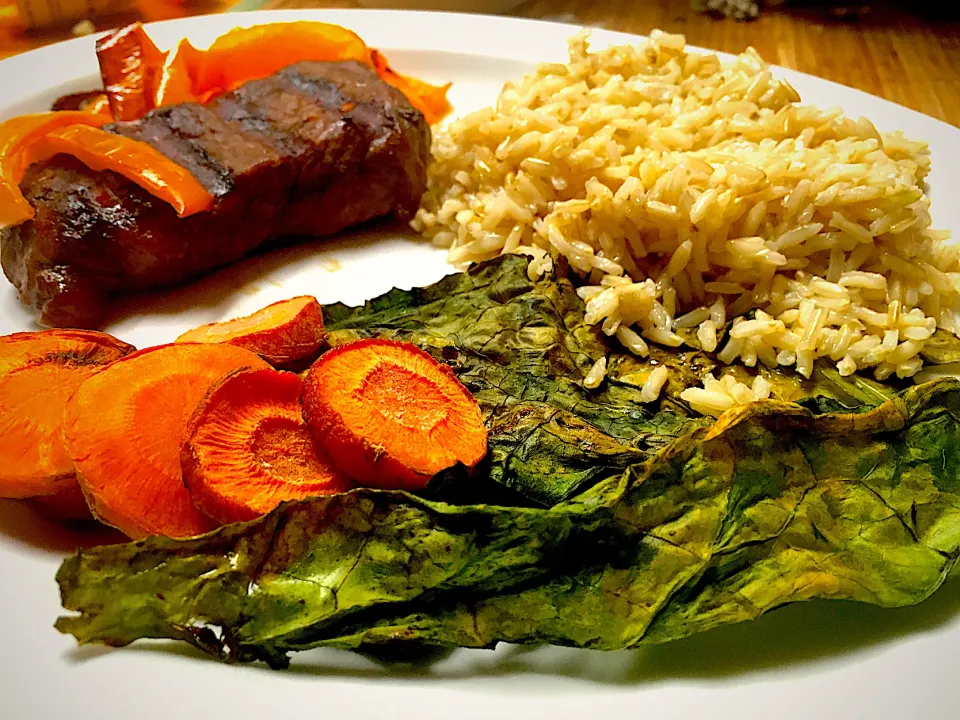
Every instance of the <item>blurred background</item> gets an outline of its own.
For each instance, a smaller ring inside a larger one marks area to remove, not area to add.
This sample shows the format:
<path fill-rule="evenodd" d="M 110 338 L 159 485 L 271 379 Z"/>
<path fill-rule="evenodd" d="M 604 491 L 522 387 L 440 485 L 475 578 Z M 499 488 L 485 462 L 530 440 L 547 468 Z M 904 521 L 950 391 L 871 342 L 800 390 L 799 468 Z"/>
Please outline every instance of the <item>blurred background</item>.
<path fill-rule="evenodd" d="M 882 0 L 525 0 L 153 0 L 0 0 L 0 59 L 52 42 L 120 26 L 134 19 L 150 21 L 193 15 L 262 9 L 311 8 L 396 8 L 498 13 L 511 16 L 558 21 L 643 34 L 654 28 L 684 34 L 692 45 L 737 53 L 752 44 L 766 60 L 870 92 L 960 127 L 960 2 L 953 0 L 915 0 L 911 2 Z"/>

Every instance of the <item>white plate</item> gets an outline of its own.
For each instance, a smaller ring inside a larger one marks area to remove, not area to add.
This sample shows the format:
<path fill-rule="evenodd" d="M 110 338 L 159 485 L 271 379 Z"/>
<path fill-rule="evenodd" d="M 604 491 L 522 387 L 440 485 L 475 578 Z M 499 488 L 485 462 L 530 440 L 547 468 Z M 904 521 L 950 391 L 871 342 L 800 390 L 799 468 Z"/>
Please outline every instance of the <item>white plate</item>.
<path fill-rule="evenodd" d="M 635 652 L 604 653 L 554 648 L 462 651 L 432 667 L 399 673 L 343 651 L 301 653 L 288 672 L 220 665 L 179 646 L 143 643 L 124 650 L 78 649 L 72 638 L 57 634 L 50 626 L 60 610 L 54 574 L 60 559 L 79 539 L 6 500 L 0 503 L 0 717 L 110 720 L 227 717 L 458 718 L 525 717 L 539 711 L 553 718 L 614 717 L 745 718 L 960 717 L 955 667 L 960 645 L 960 582 L 953 581 L 921 606 L 896 610 L 823 602 L 792 606 L 754 622 Z M 429 80 L 454 82 L 451 98 L 460 113 L 491 103 L 503 81 L 522 75 L 538 61 L 563 60 L 570 26 L 483 16 L 372 11 L 306 11 L 212 16 L 158 24 L 149 31 L 161 47 L 170 47 L 183 35 L 202 45 L 233 26 L 305 18 L 335 22 L 356 30 L 370 45 L 384 50 L 397 69 Z M 404 237 L 350 238 L 289 250 L 241 264 L 209 280 L 132 308 L 109 330 L 141 347 L 168 341 L 188 327 L 249 311 L 275 300 L 307 292 L 327 301 L 359 302 L 392 287 L 428 284 L 449 271 L 442 254 Z M 799 73 L 782 70 L 807 101 L 869 116 L 881 130 L 899 129 L 930 142 L 934 167 L 931 177 L 936 225 L 960 233 L 960 205 L 949 200 L 960 186 L 960 130 L 872 96 Z M 0 62 L 0 118 L 43 108 L 57 95 L 94 86 L 98 77 L 93 38 L 88 36 Z M 0 335 L 35 327 L 6 282 L 0 285 Z M 631 41 L 632 37 L 597 30 L 594 41 Z"/>

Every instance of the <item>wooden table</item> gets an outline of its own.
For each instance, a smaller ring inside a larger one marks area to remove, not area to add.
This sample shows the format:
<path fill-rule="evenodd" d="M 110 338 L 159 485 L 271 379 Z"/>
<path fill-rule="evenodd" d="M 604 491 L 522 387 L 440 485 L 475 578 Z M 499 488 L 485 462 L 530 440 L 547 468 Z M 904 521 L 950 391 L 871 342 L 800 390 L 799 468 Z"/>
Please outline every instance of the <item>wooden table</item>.
<path fill-rule="evenodd" d="M 692 11 L 689 0 L 528 0 L 510 14 L 522 17 L 548 19 L 643 34 L 654 28 L 685 34 L 690 44 L 736 53 L 752 44 L 769 62 L 807 72 L 884 97 L 960 127 L 960 20 L 934 22 L 896 9 L 908 4 L 900 0 L 844 0 L 876 6 L 859 17 L 841 20 L 826 10 L 800 11 L 788 7 L 767 9 L 754 23 L 717 19 Z M 181 5 L 143 1 L 137 4 L 149 15 L 160 17 L 178 7 L 201 13 L 222 7 L 307 8 L 360 7 L 352 0 L 195 0 Z M 42 37 L 0 33 L 0 57 L 20 52 L 38 44 L 70 36 L 68 28 Z M 955 0 L 915 0 L 909 7 L 932 7 Z M 14 0 L 0 0 L 0 11 L 10 10 Z M 111 27 L 106 20 L 96 22 L 98 31 Z M 839 0 L 812 0 L 829 5 Z"/>
<path fill-rule="evenodd" d="M 907 106 L 960 127 L 960 20 L 933 22 L 886 7 L 876 7 L 856 20 L 841 20 L 824 10 L 802 12 L 784 8 L 765 10 L 757 21 L 743 22 L 716 19 L 693 11 L 688 0 L 529 0 L 510 14 L 522 17 L 549 19 L 642 34 L 654 28 L 685 34 L 690 44 L 736 54 L 752 44 L 766 60 L 857 88 Z M 271 0 L 264 7 L 285 8 L 326 7 L 359 7 L 359 3 L 325 0 Z M 948 0 L 927 0 L 931 6 Z"/>

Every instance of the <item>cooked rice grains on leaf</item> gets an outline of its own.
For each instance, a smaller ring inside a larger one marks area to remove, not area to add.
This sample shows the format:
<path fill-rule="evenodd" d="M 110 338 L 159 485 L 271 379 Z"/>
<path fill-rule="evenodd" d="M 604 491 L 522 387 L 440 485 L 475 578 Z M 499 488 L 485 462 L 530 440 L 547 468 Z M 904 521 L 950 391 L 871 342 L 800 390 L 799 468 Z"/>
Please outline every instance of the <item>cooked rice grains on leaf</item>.
<path fill-rule="evenodd" d="M 58 576 L 64 607 L 79 614 L 58 619 L 57 627 L 80 641 L 123 645 L 141 638 L 175 638 L 223 659 L 286 665 L 288 652 L 320 646 L 350 648 L 402 641 L 486 648 L 499 642 L 548 643 L 610 650 L 672 640 L 721 625 L 749 620 L 784 604 L 816 598 L 847 599 L 888 607 L 917 604 L 939 588 L 957 562 L 960 534 L 960 382 L 945 380 L 916 387 L 867 413 L 815 416 L 795 405 L 768 401 L 728 414 L 714 427 L 693 430 L 646 461 L 551 509 L 448 505 L 390 491 L 359 490 L 282 507 L 260 520 L 221 528 L 208 536 L 179 542 L 156 536 L 139 543 L 81 550 L 62 564 Z"/>
<path fill-rule="evenodd" d="M 325 321 L 335 347 L 362 337 L 405 338 L 446 362 L 476 397 L 489 430 L 490 457 L 472 481 L 450 486 L 473 494 L 471 504 L 455 505 L 393 491 L 362 489 L 280 508 L 248 524 L 227 526 L 200 540 L 159 540 L 78 553 L 64 563 L 58 575 L 64 606 L 81 614 L 62 618 L 56 626 L 81 641 L 122 645 L 144 637 L 184 639 L 221 658 L 286 663 L 285 652 L 320 645 L 349 648 L 405 640 L 487 647 L 500 640 L 613 648 L 673 639 L 724 623 L 746 620 L 785 603 L 817 597 L 847 598 L 888 606 L 918 603 L 937 588 L 955 562 L 960 531 L 960 430 L 957 426 L 958 385 L 949 380 L 897 394 L 875 381 L 816 367 L 812 381 L 778 372 L 767 373 L 774 399 L 727 413 L 720 425 L 692 414 L 678 396 L 718 364 L 700 350 L 650 348 L 650 359 L 616 352 L 597 327 L 587 325 L 573 286 L 562 277 L 531 282 L 525 259 L 505 255 L 423 289 L 391 292 L 360 307 L 327 306 Z M 581 377 L 605 351 L 611 363 L 608 378 L 598 390 L 583 389 Z M 645 403 L 638 397 L 658 365 L 671 369 L 657 404 Z M 749 382 L 747 369 L 732 368 L 739 382 Z"/>
<path fill-rule="evenodd" d="M 586 33 L 571 38 L 569 64 L 548 64 L 504 87 L 495 106 L 460 118 L 435 134 L 428 191 L 413 226 L 439 246 L 450 247 L 450 259 L 460 266 L 505 253 L 529 254 L 534 277 L 549 269 L 552 258 L 564 257 L 587 282 L 579 291 L 587 306 L 586 317 L 633 352 L 645 356 L 649 342 L 678 348 L 681 328 L 695 328 L 705 350 L 715 350 L 718 329 L 735 322 L 719 351 L 723 364 L 790 366 L 809 378 L 819 357 L 832 363 L 845 375 L 870 368 L 878 379 L 911 377 L 923 367 L 922 350 L 937 327 L 956 334 L 960 327 L 960 246 L 945 245 L 946 233 L 932 229 L 924 181 L 931 163 L 925 145 L 896 134 L 880 134 L 868 120 L 844 118 L 839 111 L 800 105 L 798 95 L 751 48 L 727 64 L 714 55 L 688 52 L 683 37 L 655 31 L 644 43 L 589 52 Z M 757 308 L 754 320 L 740 317 Z"/>

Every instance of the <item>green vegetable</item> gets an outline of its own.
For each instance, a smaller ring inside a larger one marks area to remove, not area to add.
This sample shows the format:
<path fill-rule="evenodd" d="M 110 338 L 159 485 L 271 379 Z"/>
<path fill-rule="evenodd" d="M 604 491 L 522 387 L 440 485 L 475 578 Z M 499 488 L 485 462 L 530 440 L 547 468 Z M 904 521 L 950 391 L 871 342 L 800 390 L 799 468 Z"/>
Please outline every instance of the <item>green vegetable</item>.
<path fill-rule="evenodd" d="M 438 499 L 547 507 L 572 497 L 595 483 L 645 459 L 681 434 L 713 422 L 691 411 L 678 397 L 685 388 L 699 385 L 705 372 L 720 372 L 715 359 L 697 349 L 665 350 L 652 345 L 649 358 L 639 358 L 624 352 L 595 326 L 585 324 L 583 304 L 567 279 L 535 283 L 528 278 L 525 258 L 505 256 L 449 277 L 428 288 L 405 291 L 395 290 L 358 308 L 332 304 L 324 309 L 324 320 L 333 345 L 371 336 L 411 340 L 449 364 L 478 400 L 489 425 L 490 462 L 486 473 L 465 483 L 462 477 L 441 478 Z M 841 378 L 835 370 L 818 368 L 812 380 L 763 369 L 777 399 L 795 401 L 804 399 L 812 411 L 857 410 L 875 406 L 896 394 L 882 385 L 859 377 Z M 640 387 L 656 365 L 666 365 L 671 372 L 662 403 L 651 406 L 640 402 Z M 580 383 L 597 359 L 608 356 L 608 379 L 599 390 L 589 391 Z M 740 368 L 731 370 L 748 384 L 755 372 Z"/>
<path fill-rule="evenodd" d="M 431 287 L 407 292 L 396 290 L 357 309 L 338 305 L 325 307 L 325 325 L 335 345 L 371 335 L 413 341 L 449 365 L 478 400 L 489 428 L 489 461 L 483 473 L 466 480 L 461 476 L 442 478 L 436 497 L 448 500 L 548 507 L 571 497 L 604 478 L 621 474 L 629 465 L 641 462 L 678 435 L 711 422 L 674 403 L 651 407 L 640 402 L 640 384 L 651 368 L 649 361 L 635 361 L 621 354 L 611 354 L 611 363 L 629 367 L 634 376 L 615 379 L 595 391 L 584 389 L 581 381 L 597 359 L 611 353 L 606 340 L 598 328 L 584 324 L 582 303 L 567 280 L 535 283 L 528 279 L 526 259 L 508 256 L 450 277 Z M 692 351 L 686 359 L 656 350 L 659 361 L 675 365 L 685 382 L 674 381 L 667 393 L 676 397 L 687 386 L 700 378 L 686 366 L 696 354 L 713 368 L 713 360 Z"/>
<path fill-rule="evenodd" d="M 691 415 L 677 396 L 715 363 L 697 349 L 639 359 L 616 352 L 596 329 L 583 325 L 581 305 L 566 280 L 530 283 L 523 261 L 505 257 L 421 291 L 391 293 L 359 309 L 330 307 L 326 320 L 336 343 L 367 334 L 409 338 L 448 362 L 479 399 L 490 428 L 490 458 L 480 472 L 439 483 L 436 496 L 474 504 L 459 505 L 392 492 L 365 490 L 283 506 L 266 517 L 183 542 L 162 538 L 81 551 L 65 561 L 57 575 L 64 607 L 80 614 L 59 618 L 56 627 L 83 642 L 123 645 L 144 637 L 181 639 L 224 659 L 285 665 L 288 652 L 318 646 L 367 649 L 401 642 L 486 647 L 501 641 L 553 643 L 607 649 L 676 639 L 711 627 L 746 620 L 787 603 L 820 597 L 896 606 L 918 603 L 941 586 L 960 554 L 960 382 L 941 380 L 897 393 L 887 386 L 819 369 L 810 382 L 766 370 L 778 399 L 728 413 L 718 425 Z M 639 388 L 654 362 L 670 362 L 673 376 L 658 407 L 639 404 Z M 598 391 L 584 390 L 579 380 L 604 352 L 610 358 L 608 379 Z"/>
<path fill-rule="evenodd" d="M 81 641 L 122 645 L 144 637 L 182 639 L 225 659 L 285 664 L 286 652 L 319 646 L 351 648 L 405 641 L 487 648 L 499 641 L 556 643 L 609 650 L 671 640 L 719 625 L 750 619 L 783 604 L 814 598 L 850 599 L 885 606 L 913 605 L 936 591 L 956 564 L 960 540 L 960 383 L 947 379 L 913 389 L 869 412 L 816 416 L 793 404 L 761 403 L 736 413 L 711 429 L 697 428 L 650 459 L 551 509 L 448 505 L 397 493 L 362 490 L 282 507 L 259 521 L 227 527 L 196 540 L 179 541 L 154 536 L 142 542 L 78 551 L 58 572 L 64 607 L 81 615 L 59 618 L 56 627 Z"/>

